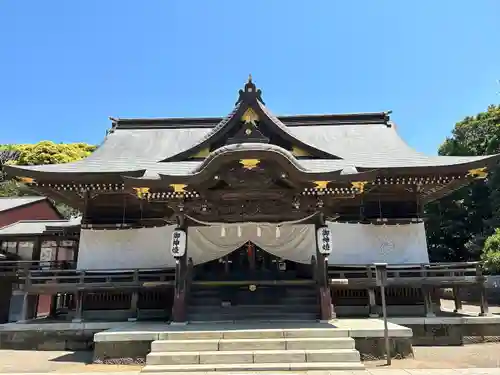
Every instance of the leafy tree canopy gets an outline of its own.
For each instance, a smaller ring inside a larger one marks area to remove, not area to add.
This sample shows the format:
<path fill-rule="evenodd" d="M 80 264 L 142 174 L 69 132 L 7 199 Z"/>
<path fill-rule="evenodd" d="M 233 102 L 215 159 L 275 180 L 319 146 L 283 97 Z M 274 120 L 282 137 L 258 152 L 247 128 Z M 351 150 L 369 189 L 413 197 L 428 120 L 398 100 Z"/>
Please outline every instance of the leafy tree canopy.
<path fill-rule="evenodd" d="M 451 137 L 448 137 L 439 149 L 439 155 L 462 156 L 470 156 L 496 154 L 500 152 L 500 105 L 490 105 L 486 112 L 482 112 L 473 117 L 467 117 L 455 125 Z"/>
<path fill-rule="evenodd" d="M 477 181 L 466 187 L 437 202 L 433 202 L 426 207 L 427 220 L 427 230 L 431 261 L 453 261 L 476 260 L 480 258 L 486 238 L 492 234 L 500 225 L 500 170 L 497 166 L 495 170 L 491 171 L 487 180 L 483 181 Z M 476 156 L 500 153 L 500 105 L 490 105 L 486 111 L 472 117 L 467 117 L 456 124 L 451 134 L 439 148 L 439 154 L 446 156 Z"/>
<path fill-rule="evenodd" d="M 8 162 L 12 164 L 25 165 L 56 164 L 71 162 L 82 159 L 88 156 L 94 151 L 96 147 L 83 143 L 57 144 L 50 141 L 42 141 L 35 144 L 26 144 L 8 145 L 0 146 L 0 151 L 15 153 L 17 156 Z"/>
<path fill-rule="evenodd" d="M 497 228 L 494 234 L 487 238 L 484 245 L 484 249 L 481 258 L 484 262 L 485 268 L 491 272 L 496 272 L 496 273 L 500 272 L 500 228 Z"/>
<path fill-rule="evenodd" d="M 57 144 L 50 141 L 43 141 L 35 144 L 22 144 L 0 145 L 0 165 L 6 164 L 25 165 L 55 164 L 73 162 L 84 158 L 90 155 L 97 147 L 83 143 Z M 37 193 L 31 190 L 25 185 L 19 182 L 12 180 L 6 180 L 4 174 L 0 172 L 0 196 L 6 197 L 10 197 L 30 195 L 36 195 Z M 63 204 L 56 204 L 59 210 L 66 218 L 78 212 Z"/>

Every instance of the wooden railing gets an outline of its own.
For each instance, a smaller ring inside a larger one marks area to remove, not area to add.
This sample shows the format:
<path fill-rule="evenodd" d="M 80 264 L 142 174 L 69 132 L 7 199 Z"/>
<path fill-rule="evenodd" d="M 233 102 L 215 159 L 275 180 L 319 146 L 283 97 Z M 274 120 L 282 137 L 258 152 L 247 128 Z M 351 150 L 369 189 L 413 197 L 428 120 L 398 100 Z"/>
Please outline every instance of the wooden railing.
<path fill-rule="evenodd" d="M 22 285 L 30 293 L 43 293 L 109 290 L 135 290 L 144 288 L 163 287 L 174 287 L 175 279 L 174 269 L 138 269 L 118 270 L 114 269 L 102 270 L 74 270 L 75 264 L 71 262 L 10 261 L 0 261 L 0 276 L 7 276 L 15 278 L 15 282 Z M 483 283 L 485 279 L 481 266 L 478 262 L 466 262 L 462 263 L 408 264 L 398 266 L 394 265 L 388 266 L 387 286 L 406 286 L 411 287 L 428 286 L 441 287 L 467 285 Z M 337 265 L 329 265 L 328 274 L 328 279 L 332 287 L 348 289 L 361 289 L 375 286 L 375 271 L 373 265 Z"/>
<path fill-rule="evenodd" d="M 480 262 L 463 262 L 461 263 L 412 264 L 407 264 L 399 266 L 395 265 L 391 265 L 387 267 L 387 286 L 420 286 L 424 285 L 440 287 L 475 284 L 484 282 L 485 279 Z M 345 288 L 363 288 L 374 286 L 376 282 L 375 267 L 370 264 L 366 265 L 333 265 L 329 267 L 328 276 L 333 285 Z M 343 282 L 334 282 L 339 280 L 343 280 Z"/>
<path fill-rule="evenodd" d="M 119 290 L 135 290 L 145 288 L 151 288 L 163 286 L 174 286 L 174 269 L 135 269 L 119 270 L 113 269 L 91 270 L 77 270 L 73 268 L 74 264 L 63 262 L 13 261 L 0 262 L 0 276 L 15 277 L 17 283 L 21 285 L 23 289 L 31 293 L 59 293 L 79 291 Z"/>

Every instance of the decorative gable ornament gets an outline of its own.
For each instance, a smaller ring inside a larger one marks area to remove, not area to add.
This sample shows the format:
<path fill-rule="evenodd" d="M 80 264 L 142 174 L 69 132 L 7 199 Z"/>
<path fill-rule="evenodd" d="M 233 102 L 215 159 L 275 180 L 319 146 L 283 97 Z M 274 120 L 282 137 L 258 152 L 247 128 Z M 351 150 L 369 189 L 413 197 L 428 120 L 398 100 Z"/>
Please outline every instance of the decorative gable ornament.
<path fill-rule="evenodd" d="M 333 247 L 333 242 L 331 230 L 327 227 L 322 227 L 317 230 L 316 236 L 317 240 L 317 244 L 319 253 L 326 255 L 330 255 L 331 252 Z"/>
<path fill-rule="evenodd" d="M 171 248 L 171 253 L 174 258 L 180 258 L 185 255 L 186 251 L 186 232 L 182 230 L 178 229 L 177 229 L 172 232 Z"/>

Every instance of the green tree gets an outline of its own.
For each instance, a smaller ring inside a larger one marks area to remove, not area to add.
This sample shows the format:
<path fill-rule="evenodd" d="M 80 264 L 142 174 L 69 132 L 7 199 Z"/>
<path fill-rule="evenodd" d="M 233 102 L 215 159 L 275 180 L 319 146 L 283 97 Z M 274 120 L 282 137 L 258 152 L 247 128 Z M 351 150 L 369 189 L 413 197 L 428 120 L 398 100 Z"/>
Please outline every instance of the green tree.
<path fill-rule="evenodd" d="M 8 164 L 21 165 L 55 164 L 73 162 L 89 156 L 97 147 L 83 143 L 59 144 L 49 141 L 43 141 L 35 144 L 0 145 L 0 165 Z M 7 180 L 4 174 L 0 172 L 0 196 L 7 197 L 11 197 L 29 195 L 36 195 L 38 194 L 27 187 L 27 186 L 15 180 Z M 63 216 L 68 218 L 79 213 L 77 211 L 61 203 L 57 203 L 56 206 Z"/>
<path fill-rule="evenodd" d="M 59 144 L 49 141 L 42 141 L 36 144 L 16 145 L 15 148 L 19 153 L 19 155 L 14 162 L 14 164 L 23 165 L 57 164 L 71 162 L 82 159 L 90 155 L 94 151 L 96 147 L 83 143 Z"/>
<path fill-rule="evenodd" d="M 491 171 L 487 180 L 477 181 L 468 186 L 437 202 L 433 202 L 426 207 L 428 240 L 431 259 L 437 261 L 447 260 L 455 261 L 479 259 L 486 239 L 500 226 L 500 168 Z M 490 105 L 486 111 L 472 117 L 467 117 L 456 124 L 451 134 L 439 148 L 439 155 L 458 156 L 470 156 L 494 154 L 500 152 L 500 105 Z"/>
<path fill-rule="evenodd" d="M 496 273 L 500 272 L 500 228 L 497 228 L 494 234 L 487 238 L 484 245 L 484 250 L 482 254 L 481 258 L 484 262 L 485 268 L 492 273 Z"/>

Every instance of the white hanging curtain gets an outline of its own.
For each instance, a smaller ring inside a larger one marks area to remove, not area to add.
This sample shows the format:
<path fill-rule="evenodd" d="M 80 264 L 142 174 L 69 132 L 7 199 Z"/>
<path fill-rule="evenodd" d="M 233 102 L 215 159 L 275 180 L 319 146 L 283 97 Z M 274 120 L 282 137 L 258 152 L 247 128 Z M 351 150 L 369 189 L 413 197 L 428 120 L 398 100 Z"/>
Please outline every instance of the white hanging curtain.
<path fill-rule="evenodd" d="M 175 267 L 175 261 L 170 252 L 170 244 L 172 233 L 176 226 L 165 226 L 153 228 L 100 230 L 82 229 L 80 235 L 79 250 L 77 264 L 77 269 L 94 270 L 111 270 L 115 269 L 119 270 L 141 268 L 150 268 L 158 269 Z"/>
<path fill-rule="evenodd" d="M 391 264 L 420 264 L 429 262 L 428 253 L 424 223 L 418 223 L 399 225 L 382 225 L 341 223 L 329 222 L 328 226 L 332 232 L 333 248 L 329 258 L 329 264 L 342 264 L 346 265 L 361 264 L 368 264 L 380 262 Z"/>
<path fill-rule="evenodd" d="M 188 227 L 187 253 L 187 257 L 192 259 L 194 265 L 208 262 L 222 257 L 241 247 L 244 243 L 248 241 L 243 234 L 240 238 L 238 235 L 238 227 L 230 225 L 222 227 L 218 226 Z"/>
<path fill-rule="evenodd" d="M 204 263 L 225 256 L 250 241 L 266 251 L 278 257 L 301 263 L 310 263 L 311 257 L 315 252 L 315 237 L 314 226 L 308 225 L 286 225 L 280 226 L 277 232 L 276 225 L 264 223 L 244 223 L 240 224 L 219 224 L 211 226 L 197 227 L 189 227 L 188 232 L 188 246 L 187 251 L 188 257 L 192 258 L 194 264 Z"/>
<path fill-rule="evenodd" d="M 278 257 L 293 261 L 299 263 L 310 264 L 312 256 L 316 254 L 316 248 L 315 231 L 313 225 L 286 225 L 279 227 L 279 238 L 276 234 L 276 227 L 272 225 L 261 226 L 261 237 L 257 236 L 257 229 L 250 231 L 253 235 L 250 240 L 255 244 L 264 250 Z"/>
<path fill-rule="evenodd" d="M 189 227 L 188 232 L 187 256 L 193 259 L 194 264 L 200 264 L 223 257 L 250 241 L 266 251 L 278 257 L 300 263 L 309 264 L 312 256 L 316 253 L 315 229 L 313 225 L 293 224 L 280 225 L 278 232 L 276 224 L 260 223 L 244 223 L 240 224 L 218 224 L 210 226 Z M 424 223 L 386 226 L 363 224 L 336 223 L 329 222 L 328 225 L 332 232 L 333 240 L 333 248 L 329 260 L 329 264 L 359 265 L 380 262 L 391 264 L 429 263 Z M 77 269 L 98 270 L 148 268 L 168 268 L 176 266 L 170 251 L 170 241 L 175 226 L 119 230 L 81 230 Z"/>

